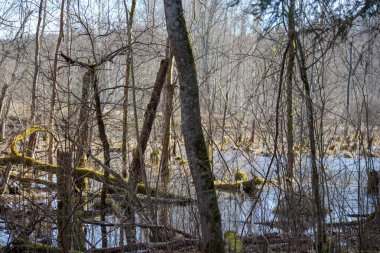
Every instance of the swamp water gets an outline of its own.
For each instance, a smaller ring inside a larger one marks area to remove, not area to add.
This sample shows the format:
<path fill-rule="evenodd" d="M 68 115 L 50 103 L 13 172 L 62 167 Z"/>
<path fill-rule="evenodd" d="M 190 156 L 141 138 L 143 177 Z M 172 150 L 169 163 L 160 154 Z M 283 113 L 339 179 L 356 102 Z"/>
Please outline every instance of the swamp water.
<path fill-rule="evenodd" d="M 323 178 L 325 182 L 322 188 L 324 193 L 326 206 L 330 211 L 326 217 L 327 223 L 357 220 L 359 215 L 368 214 L 374 211 L 373 197 L 366 195 L 366 172 L 368 168 L 380 168 L 380 159 L 358 157 L 354 158 L 328 157 L 322 162 L 325 168 Z M 283 192 L 279 187 L 269 184 L 262 189 L 259 200 L 243 193 L 223 192 L 218 191 L 219 206 L 222 217 L 223 231 L 233 230 L 242 235 L 255 235 L 268 233 L 279 232 L 279 228 L 266 225 L 278 219 L 273 211 L 276 207 L 278 202 L 283 196 Z M 213 168 L 215 176 L 218 180 L 225 178 L 234 178 L 230 173 L 236 171 L 236 168 L 241 168 L 246 171 L 249 176 L 253 174 L 263 177 L 268 176 L 267 180 L 276 180 L 281 172 L 276 168 L 283 168 L 281 159 L 273 162 L 269 169 L 271 158 L 267 157 L 242 155 L 242 151 L 234 150 L 229 150 L 220 155 L 214 153 L 214 163 Z M 168 216 L 168 225 L 175 228 L 191 234 L 199 235 L 199 226 L 197 222 L 196 204 L 184 205 L 164 205 Z M 182 168 L 173 169 L 173 180 L 171 186 L 171 192 L 178 194 L 190 194 L 194 197 L 194 191 L 191 187 L 191 177 L 185 164 Z M 119 219 L 114 216 L 107 216 L 107 222 L 116 226 L 107 226 L 109 247 L 119 247 L 120 233 Z M 100 225 L 86 224 L 87 247 L 101 248 L 101 234 Z M 298 171 L 297 175 L 300 180 L 298 184 L 307 191 L 311 190 L 310 183 L 307 179 L 311 173 L 308 159 L 304 158 L 301 168 L 296 166 Z M 10 234 L 5 230 L 4 221 L 0 219 L 0 244 L 5 245 L 10 239 Z M 145 242 L 149 241 L 148 229 L 137 228 L 136 234 L 137 242 Z M 161 203 L 153 207 L 157 213 L 163 212 L 163 207 Z M 53 227 L 53 245 L 56 245 L 57 229 Z M 152 182 L 158 182 L 153 171 L 149 176 Z M 139 223 L 140 217 L 136 214 L 136 222 Z M 230 169 L 228 173 L 227 164 Z"/>

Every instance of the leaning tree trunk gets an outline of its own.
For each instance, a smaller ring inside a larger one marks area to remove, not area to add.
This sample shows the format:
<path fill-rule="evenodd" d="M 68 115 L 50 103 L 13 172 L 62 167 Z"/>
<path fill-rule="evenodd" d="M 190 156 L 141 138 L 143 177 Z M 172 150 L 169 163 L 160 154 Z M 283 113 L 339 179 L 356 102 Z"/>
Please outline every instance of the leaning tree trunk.
<path fill-rule="evenodd" d="M 183 13 L 182 0 L 165 0 L 164 2 L 167 30 L 169 37 L 171 48 L 173 52 L 179 73 L 180 87 L 181 113 L 182 131 L 184 136 L 186 152 L 190 167 L 197 195 L 198 206 L 202 236 L 202 252 L 225 252 L 221 226 L 221 220 L 215 188 L 205 141 L 202 130 L 199 100 L 199 94 L 195 62 Z"/>
<path fill-rule="evenodd" d="M 153 125 L 156 114 L 157 107 L 159 102 L 166 75 L 168 68 L 168 59 L 166 59 L 161 61 L 159 71 L 158 71 L 154 87 L 151 96 L 150 100 L 145 111 L 144 120 L 141 132 L 139 138 L 137 147 L 134 151 L 131 164 L 130 166 L 128 184 L 129 182 L 129 193 L 132 194 L 135 192 L 137 184 L 145 181 L 146 175 L 145 171 L 142 165 L 143 158 L 147 145 L 148 141 Z M 126 236 L 127 242 L 131 243 L 135 241 L 134 230 L 135 230 L 133 225 L 126 225 Z M 128 205 L 125 211 L 126 221 L 134 221 L 134 212 L 132 206 Z M 138 133 L 136 125 L 136 136 Z M 137 115 L 136 110 L 134 115 Z M 134 99 L 135 102 L 135 96 Z"/>
<path fill-rule="evenodd" d="M 133 191 L 136 189 L 137 183 L 143 182 L 144 176 L 144 171 L 142 167 L 141 161 L 146 149 L 148 141 L 153 125 L 155 117 L 158 104 L 160 99 L 161 93 L 165 80 L 166 75 L 168 68 L 168 59 L 166 59 L 161 61 L 160 66 L 150 100 L 145 111 L 143 126 L 139 138 L 140 151 L 138 147 L 134 152 L 130 169 L 130 175 L 129 180 L 130 186 Z"/>

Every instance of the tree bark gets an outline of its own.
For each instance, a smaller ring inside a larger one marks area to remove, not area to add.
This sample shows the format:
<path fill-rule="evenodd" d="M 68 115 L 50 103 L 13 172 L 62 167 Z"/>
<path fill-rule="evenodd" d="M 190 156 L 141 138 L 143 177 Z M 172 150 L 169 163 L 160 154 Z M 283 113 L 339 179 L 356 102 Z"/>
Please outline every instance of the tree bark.
<path fill-rule="evenodd" d="M 202 131 L 199 98 L 199 94 L 195 62 L 183 12 L 182 0 L 165 0 L 164 3 L 167 29 L 171 45 L 179 73 L 180 87 L 181 112 L 182 130 L 184 136 L 186 152 L 195 186 L 202 235 L 202 252 L 225 252 L 221 226 L 221 220 L 216 193 L 204 136 Z"/>

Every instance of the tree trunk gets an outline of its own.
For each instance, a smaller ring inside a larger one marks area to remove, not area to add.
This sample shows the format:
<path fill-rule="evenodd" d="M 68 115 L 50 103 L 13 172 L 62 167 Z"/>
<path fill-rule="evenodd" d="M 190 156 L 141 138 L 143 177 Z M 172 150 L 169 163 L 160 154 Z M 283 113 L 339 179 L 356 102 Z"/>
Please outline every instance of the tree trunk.
<path fill-rule="evenodd" d="M 228 91 L 227 89 L 225 97 L 223 113 L 222 126 L 221 131 L 222 129 L 221 146 L 221 150 L 223 149 L 225 144 L 226 144 L 225 138 L 225 134 L 226 130 L 225 131 L 226 120 L 228 105 Z"/>
<path fill-rule="evenodd" d="M 294 125 L 293 102 L 293 84 L 295 61 L 296 44 L 295 35 L 294 10 L 295 6 L 295 0 L 290 0 L 290 4 L 288 18 L 288 22 L 289 28 L 288 34 L 290 46 L 288 54 L 287 77 L 287 90 L 286 88 L 287 96 L 287 156 L 287 168 L 286 175 L 287 179 L 291 181 L 293 177 L 294 165 Z"/>
<path fill-rule="evenodd" d="M 8 115 L 10 107 L 11 101 L 11 95 L 9 94 L 5 96 L 5 97 L 1 103 L 0 116 L 1 117 L 0 122 L 0 140 L 4 140 L 5 138 L 6 126 L 6 122 Z"/>
<path fill-rule="evenodd" d="M 132 3 L 131 9 L 129 13 L 127 7 L 126 0 L 123 1 L 127 17 L 129 15 L 127 26 L 127 40 L 128 50 L 126 56 L 126 77 L 124 90 L 123 111 L 123 121 L 122 144 L 122 160 L 123 166 L 122 171 L 122 175 L 125 179 L 127 176 L 127 149 L 128 127 L 128 102 L 130 82 L 131 69 L 132 59 L 131 54 L 132 56 L 132 34 L 131 34 L 133 22 L 134 13 L 135 13 L 136 0 L 133 0 Z"/>
<path fill-rule="evenodd" d="M 313 103 L 311 97 L 311 92 L 309 83 L 307 75 L 306 62 L 302 47 L 298 38 L 297 39 L 297 44 L 299 55 L 299 64 L 301 79 L 304 85 L 306 99 L 307 121 L 309 134 L 310 150 L 310 156 L 312 168 L 311 182 L 312 186 L 313 197 L 314 211 L 315 216 L 317 225 L 317 233 L 316 237 L 317 249 L 318 252 L 322 252 L 323 246 L 326 239 L 324 228 L 324 213 L 323 215 L 324 210 L 323 203 L 320 192 L 319 184 L 320 184 L 318 167 L 317 166 L 316 141 L 315 140 L 315 123 L 314 118 Z"/>
<path fill-rule="evenodd" d="M 71 157 L 70 153 L 58 150 L 57 155 L 57 162 L 61 169 L 57 176 L 57 184 L 59 185 L 57 194 L 59 199 L 58 204 L 58 215 L 57 219 L 58 227 L 58 236 L 57 238 L 59 247 L 62 248 L 63 253 L 69 252 L 71 249 L 72 238 L 71 234 L 72 228 L 73 218 L 72 211 L 73 213 L 72 198 L 71 199 L 73 187 Z"/>
<path fill-rule="evenodd" d="M 5 172 L 4 172 L 2 181 L 0 187 L 0 196 L 6 193 L 8 189 L 9 181 L 12 170 L 12 164 L 8 163 L 6 166 Z"/>
<path fill-rule="evenodd" d="M 186 152 L 195 186 L 202 234 L 202 252 L 225 252 L 221 226 L 221 220 L 215 188 L 205 141 L 202 130 L 199 100 L 199 94 L 195 62 L 186 26 L 181 0 L 165 0 L 164 4 L 167 28 L 171 46 L 176 62 L 179 74 L 180 86 L 181 114 L 182 130 L 184 136 Z"/>
<path fill-rule="evenodd" d="M 82 93 L 81 98 L 81 104 L 78 121 L 78 137 L 76 157 L 78 159 L 77 166 L 80 167 L 84 167 L 86 159 L 85 154 L 89 147 L 89 142 L 88 138 L 89 132 L 89 110 L 90 106 L 89 101 L 89 90 L 92 80 L 91 76 L 88 71 L 83 75 Z"/>
<path fill-rule="evenodd" d="M 141 163 L 142 157 L 145 152 L 154 121 L 157 107 L 159 102 L 161 93 L 165 80 L 166 75 L 168 68 L 168 59 L 166 59 L 161 61 L 160 66 L 155 83 L 151 97 L 150 101 L 145 111 L 143 127 L 139 137 L 139 141 L 140 151 L 138 147 L 134 152 L 130 168 L 130 172 L 129 181 L 130 186 L 133 191 L 136 189 L 137 183 L 143 182 L 145 171 L 141 168 L 142 164 Z"/>
<path fill-rule="evenodd" d="M 171 121 L 173 110 L 174 84 L 173 86 L 172 81 L 172 68 L 173 58 L 172 53 L 170 49 L 169 40 L 167 43 L 167 48 L 166 57 L 169 61 L 168 69 L 166 77 L 165 102 L 165 106 L 163 116 L 162 142 L 162 149 L 160 165 L 160 173 L 161 187 L 163 192 L 167 192 L 167 188 L 170 182 L 171 172 L 169 165 L 170 151 L 170 131 Z M 164 225 L 168 225 L 168 207 L 164 206 L 160 215 L 160 223 Z"/>
<path fill-rule="evenodd" d="M 36 123 L 37 101 L 37 85 L 39 76 L 40 64 L 40 42 L 42 38 L 43 33 L 41 31 L 43 25 L 43 18 L 45 10 L 46 4 L 46 0 L 40 0 L 39 10 L 35 42 L 34 70 L 32 85 L 31 109 L 30 116 L 30 122 L 32 125 Z M 35 133 L 30 136 L 28 145 L 27 156 L 32 156 L 36 142 L 37 138 L 36 133 Z"/>
<path fill-rule="evenodd" d="M 52 131 L 53 129 L 53 125 L 56 100 L 57 92 L 57 88 L 58 56 L 60 47 L 63 36 L 64 22 L 64 12 L 65 0 L 62 0 L 61 5 L 60 16 L 60 20 L 59 33 L 58 37 L 55 51 L 54 58 L 52 73 L 52 91 L 51 95 L 50 112 L 49 117 L 48 126 Z M 48 153 L 48 162 L 52 164 L 53 162 L 53 153 L 52 151 L 54 138 L 52 134 L 49 134 Z"/>
<path fill-rule="evenodd" d="M 156 113 L 156 111 L 160 98 L 161 93 L 165 80 L 166 75 L 168 68 L 168 60 L 166 59 L 161 61 L 160 66 L 150 100 L 145 111 L 144 120 L 142 130 L 138 140 L 138 145 L 136 149 L 133 154 L 132 161 L 130 167 L 128 185 L 129 183 L 129 192 L 132 196 L 136 189 L 137 183 L 145 181 L 146 177 L 145 171 L 142 165 L 143 160 L 143 156 L 146 150 L 147 144 L 153 125 Z M 126 225 L 126 232 L 127 242 L 131 243 L 135 242 L 135 229 L 133 225 Z M 127 223 L 132 223 L 135 221 L 133 208 L 130 204 L 126 207 L 125 214 Z M 136 137 L 138 134 L 138 130 L 136 127 Z M 127 199 L 127 203 L 130 203 L 132 201 Z M 136 110 L 135 112 L 135 117 L 137 115 Z M 137 117 L 135 119 L 137 122 Z M 133 76 L 133 70 L 132 73 Z"/>
<path fill-rule="evenodd" d="M 0 97 L 0 113 L 2 116 L 3 109 L 5 106 L 4 107 L 5 101 L 5 100 L 9 86 L 9 84 L 7 83 L 5 83 L 2 88 L 1 90 Z"/>
<path fill-rule="evenodd" d="M 344 137 L 347 137 L 348 135 L 349 124 L 350 116 L 350 92 L 351 88 L 350 88 L 352 72 L 352 61 L 353 47 L 353 43 L 352 40 L 349 44 L 350 47 L 349 52 L 349 69 L 347 85 L 346 96 L 346 119 L 344 133 Z"/>
<path fill-rule="evenodd" d="M 86 73 L 86 78 L 88 78 L 93 86 L 94 93 L 95 107 L 97 123 L 98 127 L 99 137 L 102 143 L 103 153 L 104 159 L 104 163 L 107 168 L 110 168 L 111 159 L 110 152 L 110 147 L 108 139 L 106 132 L 105 125 L 102 112 L 100 97 L 98 84 L 98 80 L 96 76 L 96 71 L 93 69 L 89 69 Z M 107 206 L 106 201 L 107 194 L 109 187 L 109 172 L 106 170 L 104 170 L 105 181 L 102 188 L 101 195 L 101 205 L 102 211 L 101 216 L 101 220 L 105 222 L 105 210 Z M 105 248 L 108 246 L 107 237 L 107 233 L 106 226 L 101 226 L 102 242 L 102 247 Z"/>
<path fill-rule="evenodd" d="M 87 71 L 83 76 L 82 90 L 80 110 L 79 115 L 78 121 L 77 132 L 78 139 L 76 143 L 76 156 L 75 167 L 86 167 L 86 153 L 89 149 L 89 111 L 90 106 L 89 101 L 89 91 L 92 80 Z M 75 213 L 79 213 L 84 210 L 84 209 L 87 204 L 86 188 L 87 180 L 83 177 L 74 176 L 75 184 L 77 191 L 74 192 L 75 200 L 81 202 L 76 205 L 78 209 Z M 75 233 L 73 237 L 73 248 L 76 250 L 81 250 L 85 249 L 85 237 L 80 223 L 76 222 L 73 226 L 73 233 Z"/>
<path fill-rule="evenodd" d="M 294 123 L 293 100 L 293 87 L 295 63 L 296 44 L 295 35 L 295 12 L 295 0 L 290 0 L 288 16 L 288 42 L 290 46 L 288 52 L 287 75 L 286 100 L 287 108 L 287 158 L 285 182 L 285 196 L 287 211 L 287 222 L 286 226 L 289 230 L 291 238 L 288 248 L 289 250 L 293 243 L 296 248 L 298 245 L 297 241 L 302 231 L 300 231 L 299 220 L 299 215 L 294 215 L 299 209 L 294 202 L 295 197 L 293 196 L 295 193 L 293 188 L 294 170 L 295 159 L 294 148 Z"/>

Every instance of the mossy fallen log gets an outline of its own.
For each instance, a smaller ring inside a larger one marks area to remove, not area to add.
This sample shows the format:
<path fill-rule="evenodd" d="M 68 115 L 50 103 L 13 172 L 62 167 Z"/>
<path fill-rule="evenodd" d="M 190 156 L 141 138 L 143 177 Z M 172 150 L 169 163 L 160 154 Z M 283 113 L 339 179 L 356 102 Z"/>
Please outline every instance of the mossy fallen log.
<path fill-rule="evenodd" d="M 214 183 L 215 189 L 225 191 L 239 191 L 243 181 L 228 182 L 218 181 L 214 181 Z"/>
<path fill-rule="evenodd" d="M 248 175 L 243 169 L 239 168 L 238 168 L 236 172 L 234 174 L 234 180 L 237 181 L 247 181 L 248 179 Z"/>
<path fill-rule="evenodd" d="M 57 174 L 61 169 L 58 165 L 46 163 L 28 156 L 20 152 L 17 147 L 18 143 L 25 141 L 26 137 L 36 132 L 46 132 L 50 133 L 49 129 L 39 126 L 33 126 L 20 134 L 14 137 L 10 145 L 11 152 L 11 156 L 5 157 L 0 157 L 0 166 L 4 166 L 10 163 L 14 165 L 24 165 L 29 166 L 35 169 L 50 173 Z M 146 195 L 185 200 L 192 202 L 191 198 L 184 196 L 177 195 L 161 191 L 150 187 L 147 187 L 141 183 L 137 185 L 137 193 Z M 105 183 L 105 177 L 103 173 L 89 167 L 84 167 L 80 168 L 75 168 L 73 172 L 77 178 L 89 178 L 102 183 Z M 113 189 L 126 192 L 128 191 L 128 180 L 124 179 L 115 172 L 109 169 L 110 173 L 107 181 Z M 43 183 L 45 182 L 41 181 L 39 182 Z M 50 186 L 48 183 L 46 186 Z"/>
<path fill-rule="evenodd" d="M 252 179 L 248 180 L 241 180 L 232 182 L 228 182 L 214 181 L 214 185 L 217 190 L 226 191 L 233 191 L 233 192 L 242 190 L 249 195 L 253 195 L 256 193 L 259 186 L 265 183 L 270 183 L 270 181 L 266 181 L 262 178 L 255 176 Z"/>

